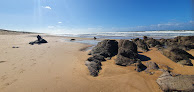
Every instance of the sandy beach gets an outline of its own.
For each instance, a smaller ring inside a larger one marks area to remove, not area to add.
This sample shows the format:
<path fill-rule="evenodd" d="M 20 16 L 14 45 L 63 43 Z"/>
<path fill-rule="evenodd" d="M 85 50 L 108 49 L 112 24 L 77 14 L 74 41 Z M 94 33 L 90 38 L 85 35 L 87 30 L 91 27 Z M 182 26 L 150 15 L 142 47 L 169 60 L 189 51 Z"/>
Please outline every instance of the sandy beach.
<path fill-rule="evenodd" d="M 38 34 L 15 33 L 3 33 L 2 34 L 0 30 L 0 71 L 0 92 L 162 92 L 155 80 L 162 74 L 162 71 L 153 71 L 156 72 L 152 75 L 150 75 L 145 72 L 136 72 L 134 66 L 128 66 L 126 67 L 115 65 L 114 59 L 116 59 L 116 56 L 109 60 L 102 62 L 102 70 L 100 70 L 99 76 L 95 77 L 90 76 L 89 72 L 85 64 L 85 60 L 89 57 L 88 52 L 79 50 L 85 48 L 91 45 L 72 42 L 63 41 L 64 38 L 70 40 L 70 37 L 49 36 L 44 34 L 41 34 L 43 38 L 47 40 L 49 43 L 38 45 L 32 45 L 28 44 L 29 42 L 37 39 L 36 36 Z M 147 52 L 140 51 L 140 55 L 144 56 L 151 58 L 148 60 L 143 60 L 143 64 L 150 61 L 153 61 L 161 65 L 167 65 L 172 68 L 174 73 L 188 75 L 194 75 L 194 66 L 183 66 L 172 61 L 163 55 L 155 48 L 151 48 L 151 50 Z M 189 53 L 194 55 L 194 50 L 190 50 Z M 75 39 L 81 39 L 80 37 Z M 191 61 L 194 63 L 194 60 Z M 17 47 L 19 48 L 12 48 Z"/>

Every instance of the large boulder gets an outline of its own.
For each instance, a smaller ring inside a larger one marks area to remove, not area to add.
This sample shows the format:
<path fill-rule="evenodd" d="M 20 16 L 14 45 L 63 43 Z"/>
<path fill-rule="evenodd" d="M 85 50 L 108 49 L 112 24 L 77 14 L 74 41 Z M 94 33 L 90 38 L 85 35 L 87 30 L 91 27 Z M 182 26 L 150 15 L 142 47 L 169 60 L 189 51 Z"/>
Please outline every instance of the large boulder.
<path fill-rule="evenodd" d="M 167 71 L 165 71 L 156 81 L 159 86 L 160 86 L 161 90 L 163 90 L 165 92 L 173 92 L 175 91 L 178 92 L 176 91 L 181 92 L 194 92 L 194 85 L 193 87 L 194 79 L 194 75 L 179 75 L 174 77 Z"/>
<path fill-rule="evenodd" d="M 162 54 L 167 57 L 173 61 L 177 63 L 179 63 L 183 65 L 185 65 L 192 66 L 193 64 L 191 62 L 190 58 L 193 59 L 194 59 L 194 57 L 190 54 L 188 53 L 184 50 L 178 48 L 172 47 L 174 48 L 170 47 L 172 48 L 168 47 L 170 48 L 165 48 L 161 50 Z"/>
<path fill-rule="evenodd" d="M 136 42 L 136 46 L 137 45 L 140 50 L 141 48 L 141 50 L 146 52 L 149 51 L 149 47 L 148 46 L 145 42 L 144 40 L 140 39 L 137 40 L 136 38 L 134 41 L 135 44 Z"/>
<path fill-rule="evenodd" d="M 130 65 L 136 63 L 138 59 L 137 46 L 136 44 L 131 41 L 127 40 L 120 40 L 118 44 L 119 47 L 117 57 L 115 61 L 116 64 L 119 65 L 125 66 Z"/>
<path fill-rule="evenodd" d="M 98 45 L 94 47 L 91 51 L 92 52 L 88 52 L 92 55 L 101 55 L 105 57 L 111 57 L 117 54 L 118 52 L 118 42 L 115 40 L 104 40 L 100 42 L 97 44 Z"/>

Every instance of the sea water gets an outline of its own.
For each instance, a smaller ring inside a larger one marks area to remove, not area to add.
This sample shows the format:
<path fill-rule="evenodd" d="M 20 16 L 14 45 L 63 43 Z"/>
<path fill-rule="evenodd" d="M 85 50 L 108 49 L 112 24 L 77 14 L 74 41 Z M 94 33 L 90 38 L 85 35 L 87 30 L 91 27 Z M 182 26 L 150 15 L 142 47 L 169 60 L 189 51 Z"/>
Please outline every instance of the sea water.
<path fill-rule="evenodd" d="M 152 37 L 155 39 L 166 38 L 173 38 L 179 36 L 194 36 L 194 31 L 131 31 L 129 32 L 100 32 L 90 33 L 74 34 L 60 34 L 60 36 L 73 37 L 87 38 L 91 38 L 95 37 L 99 39 L 99 38 L 102 39 L 131 39 L 138 38 L 142 39 L 144 35 L 145 36 Z M 100 41 L 96 40 L 76 40 L 72 42 L 76 42 L 86 44 L 93 45 L 95 46 Z M 68 40 L 69 42 L 69 39 Z"/>
<path fill-rule="evenodd" d="M 92 37 L 107 39 L 128 39 L 139 38 L 143 38 L 143 36 L 145 36 L 152 37 L 156 39 L 165 38 L 173 38 L 177 36 L 194 36 L 194 31 L 132 31 L 128 32 L 97 32 L 82 34 L 59 34 L 62 36 L 74 37 L 89 38 L 94 38 Z"/>

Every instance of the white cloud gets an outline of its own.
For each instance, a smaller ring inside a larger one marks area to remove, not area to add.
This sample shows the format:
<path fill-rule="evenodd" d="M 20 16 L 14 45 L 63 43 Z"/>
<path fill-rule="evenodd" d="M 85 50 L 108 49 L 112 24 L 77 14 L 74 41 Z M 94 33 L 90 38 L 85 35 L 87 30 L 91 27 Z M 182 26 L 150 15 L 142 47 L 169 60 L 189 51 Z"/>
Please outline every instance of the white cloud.
<path fill-rule="evenodd" d="M 46 9 L 51 9 L 49 10 L 53 9 L 49 6 L 41 6 Z"/>
<path fill-rule="evenodd" d="M 60 24 L 63 22 L 58 22 Z"/>
<path fill-rule="evenodd" d="M 54 28 L 54 26 L 48 26 L 49 30 L 50 29 Z"/>

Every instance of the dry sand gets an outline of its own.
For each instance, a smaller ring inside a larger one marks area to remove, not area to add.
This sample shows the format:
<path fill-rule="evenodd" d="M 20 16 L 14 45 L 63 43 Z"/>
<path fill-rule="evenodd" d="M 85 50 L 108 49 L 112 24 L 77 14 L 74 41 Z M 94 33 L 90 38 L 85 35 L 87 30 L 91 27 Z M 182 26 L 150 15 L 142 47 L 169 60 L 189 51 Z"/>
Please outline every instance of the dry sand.
<path fill-rule="evenodd" d="M 28 42 L 36 40 L 35 35 L 31 34 L 9 35 L 5 34 L 0 36 L 0 88 L 0 92 L 161 92 L 155 80 L 163 73 L 160 71 L 155 71 L 155 75 L 150 75 L 143 72 L 137 73 L 139 72 L 134 71 L 134 66 L 130 66 L 126 67 L 118 66 L 114 64 L 114 59 L 117 57 L 113 57 L 112 59 L 102 63 L 102 69 L 100 72 L 98 77 L 90 77 L 87 67 L 84 65 L 84 61 L 90 56 L 87 55 L 88 51 L 79 51 L 88 46 L 84 44 L 69 42 L 64 42 L 62 39 L 65 37 L 45 36 L 42 37 L 48 41 L 48 44 L 36 45 L 29 45 Z M 156 49 L 152 47 L 152 51 L 140 53 L 138 54 L 144 55 L 152 59 L 143 61 L 144 64 L 149 61 L 153 61 L 159 64 L 169 65 L 168 66 L 174 69 L 173 72 L 183 74 L 194 74 L 194 67 L 188 66 L 182 66 L 173 62 L 164 56 Z M 194 55 L 194 49 L 188 52 Z M 18 47 L 20 48 L 11 48 L 14 46 Z M 191 62 L 194 63 L 194 60 Z"/>

